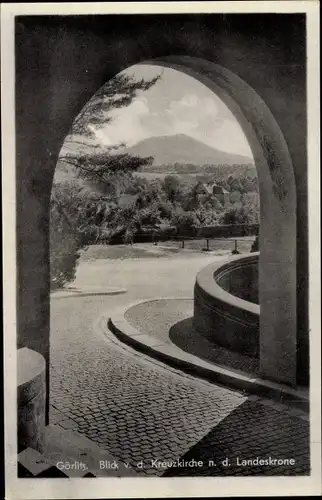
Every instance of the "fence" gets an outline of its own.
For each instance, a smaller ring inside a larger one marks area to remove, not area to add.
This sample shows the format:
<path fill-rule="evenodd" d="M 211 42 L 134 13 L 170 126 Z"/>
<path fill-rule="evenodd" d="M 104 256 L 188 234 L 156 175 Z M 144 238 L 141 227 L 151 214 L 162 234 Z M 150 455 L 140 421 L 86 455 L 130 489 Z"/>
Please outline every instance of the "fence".
<path fill-rule="evenodd" d="M 97 244 L 122 244 L 145 243 L 150 243 L 157 245 L 161 243 L 167 247 L 175 245 L 180 248 L 208 251 L 224 249 L 231 250 L 233 254 L 236 254 L 248 251 L 257 251 L 257 247 L 253 250 L 252 246 L 259 233 L 259 225 L 255 224 L 253 225 L 235 225 L 205 226 L 201 227 L 193 226 L 185 229 L 168 226 L 164 228 L 149 228 L 143 232 L 135 232 L 128 239 L 124 239 L 125 233 L 118 233 L 105 238 L 103 235 L 94 242 Z"/>
<path fill-rule="evenodd" d="M 258 249 L 257 236 L 249 236 L 237 238 L 196 238 L 179 236 L 163 242 L 154 241 L 153 245 L 162 245 L 163 247 L 174 248 L 207 252 L 214 251 L 229 251 L 233 254 L 247 253 L 259 250 Z"/>

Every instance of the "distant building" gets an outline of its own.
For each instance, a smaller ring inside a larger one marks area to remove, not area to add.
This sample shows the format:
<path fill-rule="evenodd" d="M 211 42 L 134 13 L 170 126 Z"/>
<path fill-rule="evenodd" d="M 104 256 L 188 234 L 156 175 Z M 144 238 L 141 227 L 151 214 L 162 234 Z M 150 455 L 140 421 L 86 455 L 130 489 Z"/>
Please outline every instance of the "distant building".
<path fill-rule="evenodd" d="M 229 201 L 229 193 L 224 187 L 220 186 L 215 183 L 203 183 L 199 181 L 193 189 L 193 191 L 198 199 L 201 201 L 211 198 L 215 198 L 223 205 Z"/>

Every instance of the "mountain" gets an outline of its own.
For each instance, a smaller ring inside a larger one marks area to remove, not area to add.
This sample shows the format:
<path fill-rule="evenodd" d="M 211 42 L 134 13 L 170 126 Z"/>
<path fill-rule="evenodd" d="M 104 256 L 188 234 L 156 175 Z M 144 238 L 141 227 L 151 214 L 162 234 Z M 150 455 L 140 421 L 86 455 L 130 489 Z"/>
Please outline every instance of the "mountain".
<path fill-rule="evenodd" d="M 183 134 L 179 134 L 172 136 L 161 136 L 144 139 L 133 146 L 122 150 L 122 152 L 144 157 L 151 156 L 154 158 L 153 165 L 144 167 L 140 170 L 146 172 L 156 172 L 167 173 L 169 169 L 169 165 L 179 164 L 177 168 L 173 166 L 174 172 L 188 174 L 189 171 L 182 172 L 182 168 L 186 169 L 187 167 L 180 168 L 180 164 L 184 166 L 190 164 L 196 166 L 195 172 L 205 173 L 201 166 L 206 165 L 227 165 L 231 166 L 236 165 L 240 172 L 240 165 L 255 164 L 251 158 L 240 155 L 225 152 L 210 147 L 202 142 Z M 55 182 L 67 181 L 77 178 L 76 169 L 62 160 L 59 160 L 55 172 Z M 86 181 L 78 179 L 78 184 L 86 185 Z M 82 152 L 78 145 L 76 151 Z M 91 149 L 85 152 L 91 152 Z"/>
<path fill-rule="evenodd" d="M 204 165 L 209 164 L 214 165 L 225 164 L 229 165 L 254 163 L 251 158 L 236 154 L 228 153 L 211 147 L 200 141 L 183 134 L 171 136 L 161 136 L 144 139 L 133 146 L 123 151 L 132 155 L 143 156 L 150 156 L 154 157 L 154 161 L 153 165 L 165 165 L 177 163 L 185 164 Z"/>

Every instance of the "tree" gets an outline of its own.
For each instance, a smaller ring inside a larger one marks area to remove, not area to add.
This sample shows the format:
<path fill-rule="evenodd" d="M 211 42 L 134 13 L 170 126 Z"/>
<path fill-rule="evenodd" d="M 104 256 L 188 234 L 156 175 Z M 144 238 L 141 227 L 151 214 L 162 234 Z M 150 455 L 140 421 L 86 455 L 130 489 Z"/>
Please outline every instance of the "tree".
<path fill-rule="evenodd" d="M 191 211 L 186 211 L 186 212 L 179 208 L 177 208 L 172 215 L 171 224 L 176 227 L 179 234 L 183 234 L 185 233 L 191 235 L 193 226 L 195 225 L 197 221 L 196 220 L 195 213 Z"/>
<path fill-rule="evenodd" d="M 195 212 L 195 217 L 197 224 L 201 226 L 214 224 L 218 221 L 218 217 L 216 213 L 212 208 L 203 206 L 199 206 Z"/>
<path fill-rule="evenodd" d="M 119 149 L 125 146 L 123 143 L 102 149 L 100 145 L 91 142 L 96 138 L 95 130 L 99 129 L 112 121 L 111 111 L 129 106 L 140 92 L 148 90 L 160 79 L 160 75 L 148 80 L 136 80 L 132 77 L 123 73 L 116 76 L 100 88 L 97 92 L 84 107 L 75 119 L 64 144 L 69 143 L 80 144 L 87 147 L 87 152 L 67 152 L 63 146 L 59 160 L 69 164 L 74 167 L 78 176 L 88 181 L 99 191 L 106 194 L 114 190 L 118 193 L 127 176 L 142 166 L 150 165 L 154 158 L 143 158 L 119 152 Z"/>
<path fill-rule="evenodd" d="M 160 79 L 160 75 L 150 80 L 141 79 L 137 80 L 126 74 L 122 73 L 117 75 L 102 86 L 84 107 L 74 121 L 69 135 L 80 135 L 89 138 L 95 138 L 95 128 L 100 128 L 113 120 L 109 114 L 112 110 L 129 106 L 137 96 L 139 92 L 148 90 Z"/>
<path fill-rule="evenodd" d="M 162 201 L 158 202 L 158 208 L 160 215 L 160 217 L 164 220 L 169 221 L 171 220 L 175 209 L 172 203 L 168 200 L 160 200 Z"/>
<path fill-rule="evenodd" d="M 255 192 L 251 192 L 244 194 L 242 197 L 242 204 L 243 208 L 247 214 L 248 215 L 249 223 L 252 224 L 259 224 L 260 220 L 260 201 L 259 194 Z"/>
<path fill-rule="evenodd" d="M 226 225 L 236 225 L 249 224 L 250 223 L 248 215 L 243 207 L 239 207 L 237 206 L 227 210 L 223 215 L 222 218 L 222 223 Z"/>
<path fill-rule="evenodd" d="M 104 195 L 117 196 L 124 186 L 128 177 L 141 166 L 150 164 L 153 158 L 142 158 L 119 152 L 119 148 L 124 145 L 97 151 L 101 145 L 90 143 L 95 136 L 95 130 L 100 128 L 113 119 L 109 114 L 112 110 L 130 105 L 139 92 L 147 90 L 156 83 L 160 76 L 147 81 L 143 79 L 136 81 L 130 76 L 122 74 L 116 76 L 100 89 L 84 107 L 76 118 L 64 143 L 80 144 L 87 147 L 87 151 L 66 152 L 66 148 L 63 147 L 59 160 L 71 165 L 78 178 L 86 180 L 94 192 Z M 93 242 L 99 238 L 102 225 L 106 224 L 107 214 L 111 218 L 111 212 L 102 206 L 99 199 L 86 201 L 86 196 L 80 201 L 78 192 L 75 200 L 74 191 L 66 183 L 65 186 L 54 186 L 52 191 L 51 208 L 50 242 L 51 246 L 50 260 L 51 268 L 51 286 L 56 287 L 61 287 L 74 278 L 80 249 L 88 242 Z"/>
<path fill-rule="evenodd" d="M 77 263 L 80 256 L 80 250 L 83 245 L 83 235 L 79 229 L 81 207 L 84 206 L 80 188 L 71 183 L 58 183 L 53 185 L 51 201 L 50 222 L 50 268 L 51 286 L 53 289 L 62 287 L 68 282 L 72 281 L 75 277 Z"/>
<path fill-rule="evenodd" d="M 180 181 L 179 177 L 171 175 L 167 175 L 164 179 L 163 184 L 163 188 L 167 198 L 170 202 L 174 202 L 176 199 L 180 191 Z"/>
<path fill-rule="evenodd" d="M 66 154 L 62 159 L 74 167 L 79 178 L 87 180 L 94 189 L 102 194 L 108 194 L 117 198 L 120 194 L 125 189 L 128 184 L 128 177 L 143 165 L 150 165 L 153 161 L 153 157 L 145 157 L 133 156 L 126 153 L 119 153 L 113 154 L 108 150 L 97 153 L 89 153 L 77 155 Z"/>
<path fill-rule="evenodd" d="M 229 193 L 229 200 L 232 204 L 237 203 L 239 203 L 241 200 L 241 195 L 240 191 L 231 191 L 233 192 Z"/>
<path fill-rule="evenodd" d="M 233 178 L 229 184 L 231 193 L 232 192 L 236 191 L 242 193 L 244 192 L 244 191 L 243 187 L 239 178 L 235 177 L 236 178 Z"/>

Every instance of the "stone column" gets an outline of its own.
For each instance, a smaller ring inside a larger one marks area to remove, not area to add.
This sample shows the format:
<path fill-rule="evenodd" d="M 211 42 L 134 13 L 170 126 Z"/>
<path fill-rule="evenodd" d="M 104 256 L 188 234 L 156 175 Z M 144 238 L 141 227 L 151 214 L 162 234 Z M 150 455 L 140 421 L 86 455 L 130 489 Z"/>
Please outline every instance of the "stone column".
<path fill-rule="evenodd" d="M 45 420 L 46 394 L 46 366 L 45 359 L 39 353 L 27 348 L 22 348 L 17 351 L 17 368 L 18 382 L 17 386 L 18 428 L 18 453 L 29 447 L 41 452 L 43 451 L 44 442 Z"/>

